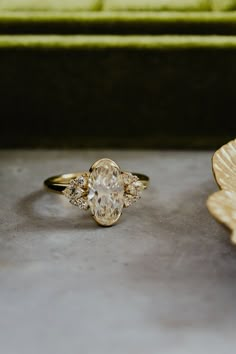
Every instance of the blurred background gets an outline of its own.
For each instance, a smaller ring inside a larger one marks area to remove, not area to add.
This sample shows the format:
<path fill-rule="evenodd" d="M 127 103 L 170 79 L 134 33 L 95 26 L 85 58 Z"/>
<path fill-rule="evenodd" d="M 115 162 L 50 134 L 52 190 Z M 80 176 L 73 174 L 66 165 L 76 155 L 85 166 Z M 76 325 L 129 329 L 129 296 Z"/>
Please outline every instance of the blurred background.
<path fill-rule="evenodd" d="M 53 148 L 102 147 L 125 148 L 214 148 L 236 136 L 235 111 L 236 55 L 236 0 L 22 0 L 0 0 L 0 103 L 1 111 L 0 148 Z"/>
<path fill-rule="evenodd" d="M 211 151 L 188 151 L 192 149 L 215 149 L 236 136 L 235 104 L 236 88 L 236 0 L 0 0 L 0 198 L 0 332 L 1 354 L 186 354 L 235 353 L 236 300 L 236 250 L 230 243 L 229 231 L 224 229 L 211 217 L 206 208 L 207 197 L 218 189 L 211 171 Z M 89 213 L 84 214 L 61 197 L 43 190 L 43 181 L 51 175 L 76 170 L 87 171 L 92 162 L 107 156 L 117 161 L 124 171 L 137 171 L 149 175 L 151 184 L 140 202 L 124 211 L 119 224 L 113 228 L 98 228 Z M 182 149 L 187 151 L 169 151 L 164 149 Z"/>

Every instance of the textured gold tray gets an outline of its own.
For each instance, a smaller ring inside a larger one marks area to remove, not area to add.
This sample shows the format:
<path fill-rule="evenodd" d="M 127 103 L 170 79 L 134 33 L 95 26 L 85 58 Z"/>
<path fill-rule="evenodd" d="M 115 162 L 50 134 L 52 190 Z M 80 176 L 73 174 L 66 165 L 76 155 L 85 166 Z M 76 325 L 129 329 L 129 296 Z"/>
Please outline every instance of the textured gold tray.
<path fill-rule="evenodd" d="M 213 171 L 216 181 L 219 186 L 221 190 L 213 194 L 208 198 L 207 202 L 207 206 L 210 212 L 217 220 L 225 225 L 232 230 L 231 241 L 236 245 L 236 138 L 220 148 L 213 156 L 212 163 Z"/>

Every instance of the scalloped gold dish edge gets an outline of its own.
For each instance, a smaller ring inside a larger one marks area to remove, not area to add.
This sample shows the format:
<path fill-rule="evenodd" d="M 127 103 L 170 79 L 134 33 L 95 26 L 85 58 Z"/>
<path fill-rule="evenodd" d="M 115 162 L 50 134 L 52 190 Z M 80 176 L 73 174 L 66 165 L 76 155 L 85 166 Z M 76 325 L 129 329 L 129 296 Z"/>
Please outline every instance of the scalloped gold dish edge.
<path fill-rule="evenodd" d="M 232 243 L 236 245 L 236 139 L 235 139 L 222 146 L 222 147 L 215 152 L 212 158 L 212 166 L 213 172 L 216 182 L 221 190 L 210 195 L 207 201 L 207 206 L 209 211 L 217 221 L 223 224 L 227 227 L 232 231 L 231 238 Z"/>

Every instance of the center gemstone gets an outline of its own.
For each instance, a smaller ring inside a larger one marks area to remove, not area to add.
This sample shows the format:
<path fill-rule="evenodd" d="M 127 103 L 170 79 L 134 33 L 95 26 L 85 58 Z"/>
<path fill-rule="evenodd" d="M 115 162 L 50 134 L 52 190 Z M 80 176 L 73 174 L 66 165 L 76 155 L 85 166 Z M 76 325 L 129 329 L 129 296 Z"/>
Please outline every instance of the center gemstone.
<path fill-rule="evenodd" d="M 118 165 L 113 161 L 109 159 L 101 159 L 93 164 L 90 170 L 90 174 L 88 182 L 88 201 L 92 214 L 94 218 L 100 225 L 109 226 L 115 223 L 119 218 L 122 212 L 123 207 L 124 203 L 124 185 L 122 176 L 121 171 Z"/>

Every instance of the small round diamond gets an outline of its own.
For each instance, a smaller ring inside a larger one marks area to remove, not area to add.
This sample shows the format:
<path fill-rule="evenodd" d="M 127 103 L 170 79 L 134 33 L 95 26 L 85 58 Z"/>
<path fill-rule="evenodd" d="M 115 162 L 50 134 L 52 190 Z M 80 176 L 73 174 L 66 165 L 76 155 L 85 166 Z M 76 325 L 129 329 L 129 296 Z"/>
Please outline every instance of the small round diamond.
<path fill-rule="evenodd" d="M 87 196 L 86 197 L 87 192 L 86 187 L 87 183 L 87 179 L 85 175 L 83 175 L 78 178 L 72 179 L 69 184 L 67 188 L 63 191 L 63 193 L 69 200 L 71 204 L 77 206 L 81 209 L 88 209 Z"/>
<path fill-rule="evenodd" d="M 133 176 L 132 173 L 126 172 L 124 172 L 123 175 L 123 181 L 125 185 L 129 185 L 132 181 L 133 180 Z"/>
<path fill-rule="evenodd" d="M 128 207 L 138 200 L 141 196 L 141 192 L 143 191 L 144 187 L 143 183 L 141 182 L 137 176 L 130 173 L 124 173 L 123 178 L 125 185 L 124 204 L 125 207 Z"/>
<path fill-rule="evenodd" d="M 88 176 L 84 174 L 85 175 L 82 175 L 76 179 L 76 181 L 77 185 L 81 188 L 86 188 L 88 183 Z"/>
<path fill-rule="evenodd" d="M 66 198 L 70 198 L 72 194 L 72 192 L 71 188 L 68 187 L 63 190 L 63 194 L 64 194 Z"/>
<path fill-rule="evenodd" d="M 133 204 L 134 200 L 134 198 L 130 195 L 125 195 L 124 200 L 124 205 L 126 208 Z"/>
<path fill-rule="evenodd" d="M 83 197 L 79 199 L 78 202 L 78 207 L 83 210 L 87 210 L 89 207 L 87 198 Z"/>

